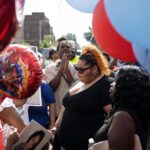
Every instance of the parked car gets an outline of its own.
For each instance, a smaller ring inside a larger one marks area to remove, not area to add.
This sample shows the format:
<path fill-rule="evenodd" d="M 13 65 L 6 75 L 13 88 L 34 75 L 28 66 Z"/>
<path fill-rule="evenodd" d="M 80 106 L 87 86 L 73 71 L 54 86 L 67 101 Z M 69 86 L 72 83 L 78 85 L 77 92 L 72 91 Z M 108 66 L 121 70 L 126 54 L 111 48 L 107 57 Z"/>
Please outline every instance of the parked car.
<path fill-rule="evenodd" d="M 42 55 L 47 59 L 49 57 L 49 53 L 51 49 L 49 48 L 43 48 L 42 51 Z"/>
<path fill-rule="evenodd" d="M 38 47 L 36 46 L 28 46 L 28 48 L 34 52 L 38 57 L 40 59 L 42 59 L 42 52 L 41 54 L 38 50 Z"/>
<path fill-rule="evenodd" d="M 42 58 L 42 53 L 38 52 L 38 54 L 37 52 L 38 58 Z"/>
<path fill-rule="evenodd" d="M 29 49 L 33 50 L 37 55 L 38 53 L 38 47 L 36 46 L 29 46 L 28 45 Z"/>

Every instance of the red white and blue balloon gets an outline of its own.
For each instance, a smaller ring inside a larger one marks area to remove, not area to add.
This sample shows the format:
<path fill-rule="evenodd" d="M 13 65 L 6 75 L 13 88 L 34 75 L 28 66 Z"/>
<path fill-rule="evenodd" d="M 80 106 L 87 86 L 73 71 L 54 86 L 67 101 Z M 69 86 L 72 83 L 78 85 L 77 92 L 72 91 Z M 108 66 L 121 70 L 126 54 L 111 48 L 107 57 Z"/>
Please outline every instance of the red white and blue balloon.
<path fill-rule="evenodd" d="M 69 5 L 73 7 L 73 8 L 78 10 L 82 12 L 88 13 L 92 13 L 95 7 L 99 0 L 66 0 Z"/>

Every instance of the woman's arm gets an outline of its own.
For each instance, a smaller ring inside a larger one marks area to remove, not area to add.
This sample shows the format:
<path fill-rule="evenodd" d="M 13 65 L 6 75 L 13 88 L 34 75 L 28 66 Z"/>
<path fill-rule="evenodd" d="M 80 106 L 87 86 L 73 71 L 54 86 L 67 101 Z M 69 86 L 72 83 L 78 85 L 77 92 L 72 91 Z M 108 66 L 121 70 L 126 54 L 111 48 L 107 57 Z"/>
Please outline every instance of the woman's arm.
<path fill-rule="evenodd" d="M 49 112 L 50 116 L 49 114 L 50 118 L 50 121 L 51 123 L 49 128 L 50 130 L 53 126 L 54 128 L 55 121 L 55 117 L 56 107 L 55 103 L 53 103 L 49 105 Z"/>
<path fill-rule="evenodd" d="M 58 127 L 60 125 L 62 118 L 65 108 L 66 107 L 62 106 L 59 114 L 58 118 L 55 123 L 55 127 Z"/>
<path fill-rule="evenodd" d="M 127 112 L 123 111 L 119 111 L 121 112 L 117 112 L 114 116 L 110 127 L 108 133 L 109 149 L 110 150 L 133 150 L 134 148 L 134 140 L 135 126 L 133 120 L 130 115 Z"/>
<path fill-rule="evenodd" d="M 52 127 L 51 132 L 55 134 L 55 133 L 61 122 L 65 108 L 66 107 L 62 106 L 58 117 L 53 128 Z"/>

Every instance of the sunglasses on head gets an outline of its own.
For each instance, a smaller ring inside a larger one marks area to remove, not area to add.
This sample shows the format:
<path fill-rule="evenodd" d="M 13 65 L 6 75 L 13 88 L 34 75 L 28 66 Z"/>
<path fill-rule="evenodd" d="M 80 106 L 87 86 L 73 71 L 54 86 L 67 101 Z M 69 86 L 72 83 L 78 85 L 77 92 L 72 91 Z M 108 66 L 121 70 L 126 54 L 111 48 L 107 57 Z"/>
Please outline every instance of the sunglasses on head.
<path fill-rule="evenodd" d="M 86 68 L 82 68 L 75 65 L 74 66 L 75 70 L 79 72 L 77 73 L 83 74 L 84 72 L 85 71 L 93 67 L 91 66 L 90 66 Z"/>
<path fill-rule="evenodd" d="M 69 50 L 70 46 L 66 44 L 62 44 L 61 43 L 60 48 L 68 48 Z"/>

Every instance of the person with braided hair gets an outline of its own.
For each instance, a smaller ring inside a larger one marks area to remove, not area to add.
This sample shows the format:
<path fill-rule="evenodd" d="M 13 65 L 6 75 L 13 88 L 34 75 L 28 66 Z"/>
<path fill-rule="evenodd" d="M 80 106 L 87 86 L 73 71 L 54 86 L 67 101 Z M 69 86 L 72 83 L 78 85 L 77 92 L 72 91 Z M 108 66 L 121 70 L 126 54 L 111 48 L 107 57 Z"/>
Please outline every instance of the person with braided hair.
<path fill-rule="evenodd" d="M 59 116 L 55 124 L 55 128 L 50 131 L 56 131 L 53 146 L 53 150 L 59 150 L 58 141 L 60 146 L 67 150 L 87 150 L 88 146 L 88 139 L 94 136 L 96 132 L 103 123 L 105 116 L 112 108 L 111 103 L 111 99 L 109 95 L 109 91 L 110 85 L 113 79 L 109 77 L 110 71 L 108 66 L 108 62 L 96 46 L 92 45 L 88 45 L 83 48 L 82 53 L 77 64 L 74 67 L 77 72 L 78 76 L 78 80 L 69 90 L 66 94 L 63 100 L 63 105 Z M 55 142 L 57 138 L 57 143 Z"/>

